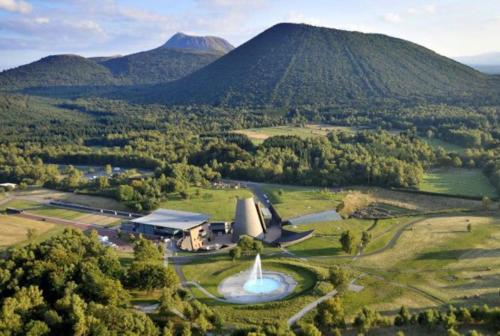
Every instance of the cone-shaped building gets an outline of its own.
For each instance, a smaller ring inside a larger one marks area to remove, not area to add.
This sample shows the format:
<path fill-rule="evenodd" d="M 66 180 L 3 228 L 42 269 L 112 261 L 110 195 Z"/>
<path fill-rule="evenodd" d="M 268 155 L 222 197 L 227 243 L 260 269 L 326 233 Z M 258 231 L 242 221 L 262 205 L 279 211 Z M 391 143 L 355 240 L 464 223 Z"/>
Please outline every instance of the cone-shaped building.
<path fill-rule="evenodd" d="M 232 242 L 238 242 L 241 236 L 247 235 L 254 238 L 263 239 L 266 228 L 262 215 L 258 206 L 255 202 L 253 198 L 248 198 L 244 199 L 238 199 L 236 209 L 235 221 L 233 227 Z"/>

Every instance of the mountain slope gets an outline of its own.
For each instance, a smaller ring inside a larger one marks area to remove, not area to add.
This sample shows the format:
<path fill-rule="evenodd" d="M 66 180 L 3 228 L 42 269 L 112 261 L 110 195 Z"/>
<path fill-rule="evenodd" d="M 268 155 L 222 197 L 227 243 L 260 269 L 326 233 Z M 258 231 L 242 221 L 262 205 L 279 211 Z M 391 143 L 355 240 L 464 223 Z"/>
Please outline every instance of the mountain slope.
<path fill-rule="evenodd" d="M 110 85 L 115 83 L 115 79 L 107 68 L 93 61 L 77 55 L 52 55 L 32 63 L 12 69 L 0 72 L 0 88 L 5 89 L 17 89 L 29 87 L 58 86 L 87 85 Z"/>
<path fill-rule="evenodd" d="M 100 64 L 109 69 L 119 82 L 126 84 L 151 84 L 167 82 L 178 79 L 214 61 L 224 54 L 217 52 L 201 52 L 193 50 L 170 49 L 164 47 L 160 47 L 152 50 L 106 60 Z"/>
<path fill-rule="evenodd" d="M 184 49 L 200 51 L 205 52 L 214 52 L 226 54 L 235 48 L 230 43 L 223 39 L 219 37 L 211 36 L 193 36 L 182 33 L 178 33 L 173 36 L 165 43 L 163 47 L 167 48 L 176 49 Z"/>
<path fill-rule="evenodd" d="M 140 96 L 146 95 L 146 100 L 174 104 L 199 103 L 233 105 L 273 105 L 328 104 L 380 98 L 406 99 L 411 98 L 446 98 L 471 94 L 486 89 L 489 78 L 479 72 L 410 42 L 378 34 L 368 34 L 316 27 L 300 24 L 277 24 L 213 63 L 177 81 L 145 90 Z"/>
<path fill-rule="evenodd" d="M 211 63 L 233 48 L 227 41 L 216 37 L 200 37 L 176 34 L 165 45 L 155 49 L 124 56 L 98 57 L 86 58 L 75 55 L 57 55 L 45 57 L 38 61 L 6 71 L 0 72 L 0 90 L 7 90 L 42 87 L 87 86 L 128 85 L 155 84 L 164 83 L 181 78 Z"/>

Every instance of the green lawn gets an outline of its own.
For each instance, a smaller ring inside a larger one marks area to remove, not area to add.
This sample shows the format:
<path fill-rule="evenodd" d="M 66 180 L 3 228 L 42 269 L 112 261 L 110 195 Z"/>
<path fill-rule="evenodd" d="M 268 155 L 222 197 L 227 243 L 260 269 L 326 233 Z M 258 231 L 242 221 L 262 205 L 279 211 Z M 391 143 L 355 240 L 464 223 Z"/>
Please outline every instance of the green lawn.
<path fill-rule="evenodd" d="M 329 210 L 335 210 L 345 194 L 342 193 L 336 193 L 316 188 L 294 187 L 288 186 L 264 185 L 263 189 L 280 215 L 284 220 L 304 215 Z"/>
<path fill-rule="evenodd" d="M 420 139 L 435 149 L 439 148 L 437 147 L 442 147 L 445 151 L 449 153 L 453 153 L 464 154 L 466 148 L 463 147 L 440 139 L 434 138 L 428 139 L 430 138 L 421 137 Z"/>
<path fill-rule="evenodd" d="M 445 169 L 438 169 L 432 170 L 426 173 L 423 180 L 419 185 L 419 189 L 423 191 L 470 196 L 480 196 L 497 197 L 498 195 L 496 190 L 481 170 L 477 169 L 447 168 Z"/>
<path fill-rule="evenodd" d="M 234 218 L 236 206 L 236 199 L 239 198 L 252 197 L 252 193 L 246 189 L 221 189 L 195 188 L 189 189 L 190 199 L 183 199 L 178 195 L 173 195 L 166 201 L 161 204 L 160 207 L 170 209 L 197 212 L 207 214 L 211 216 L 210 220 L 217 221 L 232 221 Z"/>

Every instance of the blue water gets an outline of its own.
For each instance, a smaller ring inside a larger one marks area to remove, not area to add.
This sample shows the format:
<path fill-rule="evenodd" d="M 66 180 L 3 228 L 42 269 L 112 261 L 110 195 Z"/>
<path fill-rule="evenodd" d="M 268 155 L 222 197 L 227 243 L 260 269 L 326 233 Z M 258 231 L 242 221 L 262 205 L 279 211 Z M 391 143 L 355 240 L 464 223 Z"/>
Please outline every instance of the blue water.
<path fill-rule="evenodd" d="M 289 222 L 293 225 L 297 225 L 313 223 L 321 222 L 334 221 L 340 220 L 343 218 L 334 210 L 330 210 L 328 211 L 324 211 L 322 212 L 305 215 L 290 219 Z"/>
<path fill-rule="evenodd" d="M 244 285 L 244 290 L 251 293 L 258 294 L 269 293 L 279 288 L 280 287 L 280 283 L 276 280 L 271 278 L 265 278 L 264 276 L 264 278 L 256 280 L 251 280 L 247 281 Z"/>

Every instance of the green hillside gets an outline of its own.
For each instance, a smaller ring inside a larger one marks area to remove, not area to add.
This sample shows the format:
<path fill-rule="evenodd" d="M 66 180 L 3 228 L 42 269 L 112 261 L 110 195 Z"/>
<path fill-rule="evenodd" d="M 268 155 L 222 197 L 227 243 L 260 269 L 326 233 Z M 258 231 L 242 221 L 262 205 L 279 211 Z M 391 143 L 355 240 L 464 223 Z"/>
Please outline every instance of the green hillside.
<path fill-rule="evenodd" d="M 205 66 L 219 58 L 232 47 L 227 41 L 214 37 L 200 37 L 177 34 L 163 46 L 155 49 L 124 56 L 98 57 L 86 58 L 75 55 L 56 55 L 45 57 L 38 61 L 6 71 L 0 72 L 0 90 L 12 90 L 30 88 L 51 88 L 58 87 L 61 91 L 68 87 L 81 87 L 78 92 L 82 94 L 89 91 L 89 86 L 100 87 L 118 85 L 134 85 L 166 83 L 183 77 Z"/>
<path fill-rule="evenodd" d="M 148 100 L 169 103 L 200 103 L 234 105 L 290 105 L 342 103 L 376 98 L 421 99 L 465 97 L 486 89 L 489 81 L 487 76 L 473 69 L 410 42 L 378 34 L 368 34 L 316 27 L 300 24 L 279 24 L 267 30 L 210 65 L 176 82 L 158 86 L 153 91 L 150 87 L 139 94 Z"/>
<path fill-rule="evenodd" d="M 0 73 L 0 88 L 5 89 L 17 89 L 30 87 L 51 86 L 95 85 L 110 85 L 116 82 L 111 73 L 107 68 L 89 59 L 75 55 L 52 55 L 32 63 L 12 69 L 4 71 Z"/>
<path fill-rule="evenodd" d="M 191 50 L 172 49 L 164 47 L 160 47 L 152 50 L 110 59 L 100 63 L 110 70 L 118 82 L 128 84 L 150 84 L 166 82 L 178 79 L 218 59 L 224 53 L 216 52 L 202 52 Z"/>

